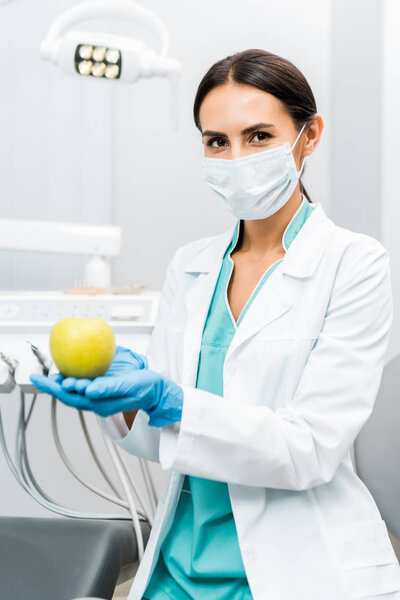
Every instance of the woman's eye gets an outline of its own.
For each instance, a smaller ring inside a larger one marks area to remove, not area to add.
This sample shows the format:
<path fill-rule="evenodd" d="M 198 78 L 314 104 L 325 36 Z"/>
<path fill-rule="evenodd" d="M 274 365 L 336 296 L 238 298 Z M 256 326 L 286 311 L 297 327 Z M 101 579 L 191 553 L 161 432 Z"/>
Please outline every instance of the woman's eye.
<path fill-rule="evenodd" d="M 223 138 L 215 138 L 208 140 L 207 145 L 214 148 L 218 148 L 223 146 L 226 142 Z"/>
<path fill-rule="evenodd" d="M 251 141 L 253 140 L 257 142 L 262 142 L 266 140 L 267 139 L 273 137 L 267 132 L 263 132 L 259 131 L 261 132 L 257 132 L 252 136 Z"/>

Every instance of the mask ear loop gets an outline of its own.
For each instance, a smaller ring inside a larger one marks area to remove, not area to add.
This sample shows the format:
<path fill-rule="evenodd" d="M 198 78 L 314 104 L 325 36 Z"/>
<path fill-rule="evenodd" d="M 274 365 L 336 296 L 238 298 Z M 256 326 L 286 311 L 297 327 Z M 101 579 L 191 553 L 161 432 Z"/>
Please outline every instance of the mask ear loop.
<path fill-rule="evenodd" d="M 295 141 L 290 149 L 292 151 L 301 135 L 302 134 L 307 122 L 305 122 L 297 137 Z"/>
<path fill-rule="evenodd" d="M 307 122 L 305 122 L 298 135 L 290 150 L 292 152 L 298 140 L 303 132 Z M 300 179 L 305 163 L 305 158 L 304 156 L 300 170 L 298 171 L 297 172 L 298 179 Z"/>
<path fill-rule="evenodd" d="M 304 168 L 305 162 L 305 157 L 303 157 L 303 159 L 302 164 L 300 169 L 297 173 L 298 179 L 300 179 L 302 173 Z"/>

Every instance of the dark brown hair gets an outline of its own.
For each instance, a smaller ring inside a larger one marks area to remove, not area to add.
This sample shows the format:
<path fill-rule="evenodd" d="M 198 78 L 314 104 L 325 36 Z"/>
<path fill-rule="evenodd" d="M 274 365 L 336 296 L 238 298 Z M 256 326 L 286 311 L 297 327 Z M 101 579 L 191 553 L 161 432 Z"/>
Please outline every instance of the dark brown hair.
<path fill-rule="evenodd" d="M 312 122 L 317 109 L 313 93 L 305 77 L 293 63 L 275 54 L 260 49 L 249 49 L 229 56 L 215 63 L 207 72 L 202 79 L 198 87 L 193 108 L 194 120 L 197 127 L 201 132 L 199 117 L 200 107 L 206 95 L 217 86 L 232 82 L 233 83 L 251 85 L 272 95 L 279 99 L 292 119 L 298 132 L 306 122 L 306 128 Z M 311 201 L 300 180 L 300 188 L 310 203 Z"/>

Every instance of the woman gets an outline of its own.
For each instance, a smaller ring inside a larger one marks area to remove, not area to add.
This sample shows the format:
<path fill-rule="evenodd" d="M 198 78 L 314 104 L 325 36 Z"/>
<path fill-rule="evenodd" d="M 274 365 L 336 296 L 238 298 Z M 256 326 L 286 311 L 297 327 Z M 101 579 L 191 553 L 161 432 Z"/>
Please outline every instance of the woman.
<path fill-rule="evenodd" d="M 400 569 L 384 523 L 372 496 L 353 470 L 349 449 L 372 411 L 381 377 L 393 313 L 388 252 L 377 239 L 336 226 L 318 203 L 311 203 L 299 179 L 305 160 L 317 147 L 324 126 L 307 80 L 291 62 L 262 50 L 247 50 L 215 63 L 200 82 L 194 105 L 194 118 L 204 140 L 203 177 L 237 220 L 225 234 L 200 239 L 179 249 L 168 268 L 158 315 L 146 357 L 119 347 L 111 371 L 95 381 L 31 376 L 37 387 L 61 398 L 67 404 L 102 414 L 104 427 L 124 450 L 159 463 L 172 471 L 167 491 L 162 494 L 145 553 L 128 599 L 287 600 L 343 600 L 349 598 L 400 598 Z"/>

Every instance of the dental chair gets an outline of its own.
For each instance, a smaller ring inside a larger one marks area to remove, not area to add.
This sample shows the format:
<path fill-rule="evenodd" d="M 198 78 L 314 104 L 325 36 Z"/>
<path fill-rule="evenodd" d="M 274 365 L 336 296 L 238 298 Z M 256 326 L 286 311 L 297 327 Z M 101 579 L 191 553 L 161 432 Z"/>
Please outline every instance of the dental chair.
<path fill-rule="evenodd" d="M 389 530 L 400 541 L 400 393 L 400 354 L 389 361 L 384 368 L 380 386 L 372 413 L 357 437 L 353 446 L 355 468 L 357 474 L 370 491 Z"/>
<path fill-rule="evenodd" d="M 113 521 L 48 518 L 10 517 L 0 517 L 0 597 L 5 600 L 69 600 L 93 597 L 100 599 L 111 600 L 117 583 L 132 577 L 132 567 L 138 559 L 132 522 L 124 521 Z M 147 522 L 141 521 L 144 545 L 148 540 L 151 528 Z M 126 578 L 119 581 L 120 574 L 126 572 Z"/>

